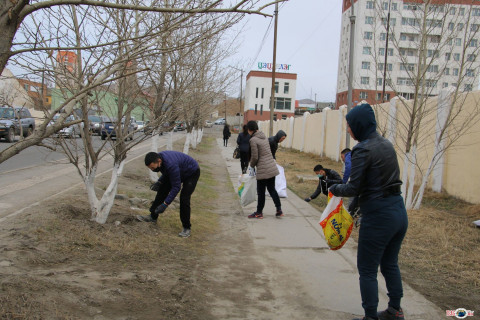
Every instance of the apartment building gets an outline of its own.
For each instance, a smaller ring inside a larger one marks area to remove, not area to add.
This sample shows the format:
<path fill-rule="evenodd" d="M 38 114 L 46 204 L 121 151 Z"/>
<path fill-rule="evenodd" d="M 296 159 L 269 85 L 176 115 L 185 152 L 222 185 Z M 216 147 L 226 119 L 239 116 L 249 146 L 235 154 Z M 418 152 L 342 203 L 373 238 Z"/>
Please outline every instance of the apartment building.
<path fill-rule="evenodd" d="M 477 89 L 479 81 L 480 19 L 480 2 L 468 0 L 434 0 L 430 1 L 414 0 L 356 0 L 353 7 L 355 17 L 352 90 L 352 102 L 365 100 L 372 104 L 389 100 L 395 96 L 402 96 L 407 99 L 413 99 L 417 93 L 432 96 L 436 96 L 443 87 L 457 87 L 463 92 Z M 350 37 L 350 17 L 352 13 L 352 0 L 343 0 L 341 36 L 337 84 L 336 107 L 347 104 Z M 414 91 L 420 83 L 424 93 Z M 385 97 L 381 96 L 385 86 Z"/>
<path fill-rule="evenodd" d="M 272 72 L 258 71 L 251 71 L 247 74 L 245 93 L 244 116 L 244 124 L 251 120 L 270 120 L 270 102 L 272 83 Z M 275 72 L 275 95 L 274 120 L 283 119 L 294 116 L 295 108 L 296 84 L 297 74 L 291 73 L 283 73 Z"/>

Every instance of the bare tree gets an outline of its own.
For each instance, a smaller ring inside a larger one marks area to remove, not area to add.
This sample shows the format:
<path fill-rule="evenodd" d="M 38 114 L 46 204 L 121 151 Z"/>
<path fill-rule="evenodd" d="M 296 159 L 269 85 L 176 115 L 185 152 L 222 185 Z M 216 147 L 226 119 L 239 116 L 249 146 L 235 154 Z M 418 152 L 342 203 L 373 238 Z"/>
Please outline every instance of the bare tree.
<path fill-rule="evenodd" d="M 402 16 L 396 15 L 396 23 L 388 24 L 387 11 L 382 2 L 376 2 L 376 21 L 381 21 L 383 31 L 374 51 L 379 52 L 381 57 L 385 57 L 384 62 L 375 57 L 374 73 L 377 85 L 385 83 L 388 89 L 404 99 L 397 99 L 396 115 L 386 114 L 387 119 L 392 116 L 398 119 L 399 131 L 399 147 L 403 154 L 403 183 L 402 188 L 407 208 L 420 208 L 426 184 L 436 165 L 446 151 L 468 128 L 473 122 L 478 121 L 478 113 L 462 107 L 468 94 L 479 81 L 479 61 L 477 57 L 480 49 L 478 42 L 480 23 L 480 13 L 474 4 L 462 6 L 438 3 L 431 0 L 425 0 L 420 2 L 404 3 L 405 8 Z M 430 97 L 439 95 L 442 88 L 451 88 L 442 98 L 442 103 L 448 100 L 449 109 L 444 109 L 441 121 L 437 115 L 437 108 L 430 103 Z M 421 184 L 418 190 L 414 190 L 417 170 L 421 173 Z M 457 120 L 468 114 L 468 120 L 460 125 Z M 396 79 L 392 79 L 392 68 L 399 70 Z M 378 102 L 384 101 L 384 96 L 377 94 Z M 434 148 L 433 154 L 427 154 L 427 148 Z M 383 124 L 381 131 L 386 134 L 386 124 Z M 421 136 L 421 132 L 430 132 L 434 134 Z M 420 158 L 426 159 L 427 163 L 420 163 Z M 427 155 L 419 157 L 419 152 Z M 383 112 L 379 107 L 376 112 Z"/>

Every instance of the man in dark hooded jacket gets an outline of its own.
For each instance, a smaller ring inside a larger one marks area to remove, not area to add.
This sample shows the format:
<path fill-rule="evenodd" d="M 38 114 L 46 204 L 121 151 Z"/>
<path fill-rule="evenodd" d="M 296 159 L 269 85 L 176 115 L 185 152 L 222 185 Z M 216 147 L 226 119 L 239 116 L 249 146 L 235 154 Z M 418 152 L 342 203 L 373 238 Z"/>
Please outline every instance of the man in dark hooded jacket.
<path fill-rule="evenodd" d="M 268 138 L 269 143 L 273 158 L 276 159 L 276 157 L 275 155 L 278 148 L 278 144 L 284 141 L 287 135 L 286 134 L 283 130 L 279 130 L 276 135 Z"/>
<path fill-rule="evenodd" d="M 369 104 L 363 104 L 353 108 L 346 116 L 348 133 L 359 142 L 353 149 L 351 153 L 351 167 L 350 180 L 345 184 L 335 184 L 328 189 L 334 196 L 351 197 L 358 197 L 358 201 L 362 215 L 362 221 L 359 233 L 357 260 L 357 266 L 360 277 L 360 288 L 362 300 L 366 320 L 379 319 L 404 319 L 403 313 L 400 302 L 403 295 L 402 281 L 398 263 L 398 254 L 408 226 L 408 219 L 400 189 L 401 182 L 399 178 L 400 172 L 396 153 L 392 144 L 376 132 L 376 121 L 373 109 Z M 389 297 L 388 308 L 377 314 L 378 300 L 378 291 L 377 274 L 379 265 L 386 282 Z"/>

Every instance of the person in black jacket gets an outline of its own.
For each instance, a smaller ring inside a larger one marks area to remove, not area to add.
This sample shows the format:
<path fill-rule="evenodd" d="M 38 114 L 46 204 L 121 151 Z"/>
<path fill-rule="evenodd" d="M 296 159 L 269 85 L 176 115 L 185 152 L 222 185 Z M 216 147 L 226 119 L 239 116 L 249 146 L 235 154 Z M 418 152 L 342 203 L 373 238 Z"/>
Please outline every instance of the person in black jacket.
<path fill-rule="evenodd" d="M 349 181 L 345 184 L 338 184 L 331 186 L 329 190 L 334 196 L 351 197 L 356 197 L 362 214 L 362 222 L 360 226 L 357 253 L 357 266 L 360 277 L 360 288 L 365 317 L 362 319 L 404 319 L 401 303 L 403 292 L 401 276 L 398 264 L 398 255 L 408 227 L 408 219 L 400 189 L 402 182 L 399 178 L 400 171 L 396 153 L 392 144 L 376 132 L 376 121 L 374 112 L 370 104 L 363 104 L 353 108 L 346 116 L 347 124 L 347 129 L 352 138 L 360 142 L 351 150 L 351 171 Z M 378 288 L 377 275 L 379 266 L 385 279 L 389 300 L 387 309 L 377 314 L 378 300 Z"/>
<path fill-rule="evenodd" d="M 223 136 L 224 146 L 227 147 L 228 141 L 228 140 L 231 135 L 230 129 L 228 124 L 225 124 L 224 127 L 223 132 Z"/>
<path fill-rule="evenodd" d="M 239 132 L 237 139 L 237 143 L 239 147 L 240 155 L 240 165 L 241 163 L 242 174 L 246 173 L 247 168 L 248 168 L 249 157 L 250 143 L 249 145 L 250 136 L 248 133 L 247 126 L 245 125 L 243 126 L 243 130 L 240 134 Z"/>
<path fill-rule="evenodd" d="M 268 138 L 273 158 L 276 159 L 276 152 L 278 148 L 278 144 L 284 141 L 285 140 L 287 135 L 286 134 L 283 130 L 279 130 L 276 135 Z"/>
<path fill-rule="evenodd" d="M 309 197 L 304 199 L 306 202 L 310 202 L 311 200 L 316 198 L 321 192 L 327 196 L 328 196 L 328 188 L 335 184 L 342 183 L 342 179 L 339 174 L 335 171 L 331 169 L 327 169 L 320 165 L 316 165 L 313 170 L 318 177 L 319 181 L 317 188 L 313 194 Z"/>

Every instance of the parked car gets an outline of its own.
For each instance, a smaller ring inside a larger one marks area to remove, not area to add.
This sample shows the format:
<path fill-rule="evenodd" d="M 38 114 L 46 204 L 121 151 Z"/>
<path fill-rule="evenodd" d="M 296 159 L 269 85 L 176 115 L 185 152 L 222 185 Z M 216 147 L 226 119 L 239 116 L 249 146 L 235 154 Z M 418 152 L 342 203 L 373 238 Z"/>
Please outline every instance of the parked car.
<path fill-rule="evenodd" d="M 217 119 L 214 123 L 216 125 L 224 125 L 226 123 L 225 118 L 221 118 Z"/>
<path fill-rule="evenodd" d="M 20 135 L 22 127 L 22 133 L 24 137 L 26 137 L 32 134 L 35 127 L 35 120 L 31 115 L 28 109 L 23 107 L 14 107 L 2 106 L 0 109 L 0 138 L 5 138 L 9 142 L 13 142 L 15 135 Z"/>
<path fill-rule="evenodd" d="M 99 116 L 94 115 L 90 115 L 88 116 L 89 124 L 89 129 L 90 133 L 100 135 L 102 123 L 103 122 L 101 117 Z"/>
<path fill-rule="evenodd" d="M 174 128 L 174 132 L 181 131 L 185 130 L 186 128 L 186 124 L 183 122 L 177 122 Z"/>
<path fill-rule="evenodd" d="M 207 128 L 211 128 L 213 126 L 213 122 L 212 122 L 208 120 L 206 120 L 205 123 L 205 127 Z"/>
<path fill-rule="evenodd" d="M 137 125 L 138 125 L 137 130 L 142 132 L 144 131 L 144 127 L 145 125 L 143 121 L 136 121 Z"/>
<path fill-rule="evenodd" d="M 101 132 L 101 139 L 104 140 L 108 137 L 110 138 L 113 137 L 117 137 L 116 130 L 118 126 L 117 121 L 116 119 L 108 119 L 110 120 L 105 120 L 102 125 Z M 129 140 L 133 140 L 134 135 L 133 132 L 135 131 L 132 123 L 131 121 L 128 125 L 127 130 L 127 136 L 129 136 Z M 122 117 L 120 126 L 122 129 L 125 125 L 125 119 L 123 118 Z"/>
<path fill-rule="evenodd" d="M 63 128 L 56 133 L 57 138 L 58 137 L 75 138 L 76 136 L 81 137 L 81 132 L 83 129 L 84 124 L 85 123 L 81 122 L 80 123 L 74 124 L 70 126 Z M 75 120 L 75 118 L 72 114 L 65 119 L 66 124 Z M 53 121 L 48 125 L 51 125 L 56 122 L 57 122 L 59 117 L 60 117 L 60 114 L 58 114 L 54 116 Z"/>

